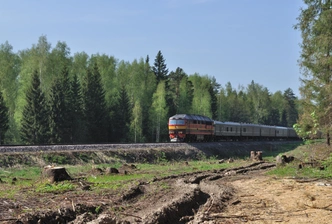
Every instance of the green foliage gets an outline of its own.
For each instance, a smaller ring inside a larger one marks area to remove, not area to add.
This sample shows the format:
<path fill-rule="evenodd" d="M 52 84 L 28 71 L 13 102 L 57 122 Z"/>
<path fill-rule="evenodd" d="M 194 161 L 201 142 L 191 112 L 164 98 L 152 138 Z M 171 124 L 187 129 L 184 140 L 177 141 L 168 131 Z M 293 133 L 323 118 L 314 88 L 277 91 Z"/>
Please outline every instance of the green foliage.
<path fill-rule="evenodd" d="M 21 136 L 24 143 L 29 144 L 43 144 L 48 143 L 49 139 L 49 114 L 48 105 L 45 98 L 44 94 L 41 89 L 40 84 L 40 79 L 36 70 L 33 74 L 30 89 L 27 90 L 26 97 L 26 104 L 24 108 L 21 132 Z"/>
<path fill-rule="evenodd" d="M 157 158 L 157 163 L 167 163 L 168 161 L 167 157 L 166 156 L 165 152 L 160 152 L 160 154 Z"/>
<path fill-rule="evenodd" d="M 150 111 L 150 114 L 152 133 L 155 133 L 155 141 L 158 142 L 167 139 L 166 135 L 162 136 L 163 132 L 165 134 L 167 133 L 168 109 L 166 102 L 166 98 L 165 81 L 161 81 L 158 85 L 156 92 L 153 94 L 152 103 Z"/>
<path fill-rule="evenodd" d="M 85 141 L 86 131 L 86 130 L 83 107 L 83 101 L 82 96 L 81 87 L 80 83 L 76 74 L 75 74 L 72 81 L 70 83 L 70 91 L 69 106 L 68 104 L 69 110 L 69 116 L 68 118 L 70 134 L 69 133 L 71 143 L 80 143 Z"/>
<path fill-rule="evenodd" d="M 50 110 L 51 108 L 50 117 L 50 143 L 56 143 L 54 144 L 63 143 L 70 143 L 70 115 L 71 110 L 70 97 L 70 84 L 69 79 L 68 72 L 66 68 L 62 71 L 62 76 L 61 76 L 55 80 L 53 86 L 51 87 L 50 104 Z"/>
<path fill-rule="evenodd" d="M 50 164 L 60 164 L 58 165 L 65 164 L 69 164 L 70 162 L 69 158 L 65 155 L 59 154 L 45 154 L 44 153 L 43 158 L 45 161 L 46 162 Z"/>
<path fill-rule="evenodd" d="M 5 134 L 7 131 L 9 127 L 9 119 L 8 108 L 5 104 L 2 94 L 1 90 L 0 92 L 0 144 L 3 144 L 4 142 Z"/>
<path fill-rule="evenodd" d="M 332 62 L 331 58 L 332 46 L 331 32 L 332 26 L 332 18 L 331 1 L 311 0 L 306 0 L 305 3 L 306 7 L 302 8 L 295 29 L 299 29 L 301 31 L 302 37 L 300 64 L 302 71 L 302 86 L 300 89 L 303 99 L 301 102 L 303 113 L 300 117 L 299 122 L 300 126 L 307 132 L 316 127 L 310 126 L 310 115 L 314 110 L 317 115 L 320 130 L 327 133 L 331 130 L 332 114 L 332 108 L 331 104 L 332 98 L 332 72 L 331 74 Z"/>
<path fill-rule="evenodd" d="M 84 110 L 85 114 L 87 133 L 88 141 L 89 143 L 106 142 L 108 137 L 108 130 L 109 118 L 105 98 L 105 93 L 102 86 L 100 74 L 98 70 L 97 64 L 94 64 L 93 69 L 88 69 L 86 75 L 84 82 L 83 89 Z"/>
<path fill-rule="evenodd" d="M 71 183 L 67 182 L 63 182 L 59 183 L 53 184 L 48 183 L 37 186 L 36 191 L 36 192 L 41 193 L 63 193 L 68 191 L 72 191 L 75 190 L 75 186 Z"/>
<path fill-rule="evenodd" d="M 292 127 L 296 122 L 298 118 L 298 112 L 296 108 L 296 98 L 293 92 L 289 87 L 286 91 L 285 89 L 284 96 L 285 106 L 284 106 L 287 117 L 286 115 L 287 124 L 287 127 Z"/>
<path fill-rule="evenodd" d="M 157 55 L 155 59 L 154 66 L 152 67 L 152 71 L 153 71 L 156 77 L 158 84 L 161 81 L 166 80 L 168 73 L 167 65 L 165 64 L 165 60 L 161 52 L 162 51 L 158 51 Z"/>
<path fill-rule="evenodd" d="M 4 104 L 8 109 L 8 129 L 5 136 L 1 136 L 2 142 L 14 144 L 20 143 L 31 144 L 60 143 L 96 143 L 113 141 L 136 142 L 168 141 L 167 118 L 177 113 L 192 113 L 205 115 L 221 121 L 247 122 L 291 126 L 297 118 L 298 110 L 298 101 L 290 89 L 285 90 L 284 94 L 270 94 L 268 90 L 254 81 L 245 89 L 241 85 L 237 91 L 228 82 L 224 88 L 218 84 L 215 78 L 207 75 L 187 74 L 178 66 L 175 71 L 169 72 L 162 52 L 158 51 L 152 67 L 149 61 L 149 57 L 136 59 L 131 62 L 120 61 L 112 56 L 96 54 L 90 56 L 83 52 L 71 54 L 69 46 L 60 40 L 53 49 L 44 34 L 31 48 L 19 51 L 16 55 L 13 51 L 13 47 L 6 42 L 0 45 L 0 90 L 3 95 Z M 314 110 L 320 118 L 325 110 L 324 118 L 328 118 L 330 97 L 329 85 L 325 85 L 324 94 L 316 95 L 317 99 L 325 102 L 324 106 L 317 108 L 312 103 L 310 110 L 301 104 L 304 112 L 309 114 Z M 327 24 L 329 18 L 324 15 L 314 31 L 322 31 Z M 32 76 L 36 76 L 40 79 L 38 87 L 31 87 Z M 318 119 L 320 127 L 331 123 L 326 120 Z M 307 93 L 314 87 L 312 84 Z M 35 102 L 42 102 L 38 106 Z"/>
<path fill-rule="evenodd" d="M 209 91 L 211 83 L 210 77 L 206 76 L 200 76 L 200 75 L 196 73 L 193 75 L 189 76 L 189 80 L 192 82 L 194 91 L 193 92 L 192 109 L 191 113 L 194 114 L 198 114 L 210 117 L 212 117 L 211 102 L 211 96 Z"/>
<path fill-rule="evenodd" d="M 125 87 L 123 86 L 120 90 L 118 101 L 114 109 L 114 115 L 112 119 L 112 125 L 113 123 L 112 130 L 113 128 L 112 135 L 112 140 L 116 142 L 126 142 L 128 141 L 129 133 L 129 129 L 131 114 L 131 110 L 129 98 L 126 91 Z"/>
<path fill-rule="evenodd" d="M 316 137 L 319 132 L 319 123 L 317 115 L 315 111 L 314 111 L 305 119 L 303 114 L 302 116 L 302 120 L 298 123 L 294 124 L 293 127 L 296 132 L 303 140 L 310 139 L 316 138 Z"/>
<path fill-rule="evenodd" d="M 7 108 L 8 112 L 6 115 L 8 118 L 8 122 L 4 121 L 0 121 L 0 125 L 1 133 L 1 143 L 13 143 L 18 140 L 17 125 L 14 119 L 14 116 L 16 108 L 16 102 L 18 90 L 18 81 L 19 67 L 20 63 L 19 58 L 17 54 L 13 53 L 13 48 L 7 41 L 3 44 L 0 44 L 0 91 L 2 95 L 0 110 L 1 112 L 4 108 L 4 104 Z M 2 113 L 0 120 L 4 118 Z M 5 126 L 8 125 L 8 128 Z"/>

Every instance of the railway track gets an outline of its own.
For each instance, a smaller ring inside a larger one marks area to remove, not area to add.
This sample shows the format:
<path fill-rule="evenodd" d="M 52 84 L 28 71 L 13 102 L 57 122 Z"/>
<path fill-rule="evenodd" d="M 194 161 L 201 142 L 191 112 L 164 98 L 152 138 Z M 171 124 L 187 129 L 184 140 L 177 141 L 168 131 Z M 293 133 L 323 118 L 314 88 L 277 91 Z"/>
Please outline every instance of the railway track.
<path fill-rule="evenodd" d="M 0 153 L 34 152 L 46 152 L 69 151 L 95 151 L 116 150 L 124 150 L 129 149 L 127 150 L 138 149 L 147 149 L 170 148 L 176 148 L 186 143 L 136 143 L 134 144 L 89 144 L 67 145 L 12 145 L 0 146 Z"/>
<path fill-rule="evenodd" d="M 300 141 L 223 141 L 221 142 L 215 142 L 193 143 L 143 143 L 121 144 L 88 144 L 66 145 L 10 145 L 0 146 L 0 153 L 13 153 L 54 152 L 60 152 L 67 151 L 65 152 L 76 151 L 106 151 L 129 150 L 138 149 L 142 150 L 151 149 L 198 149 L 216 149 L 232 147 L 236 147 L 240 148 L 247 147 L 258 147 L 262 145 L 276 145 L 295 142 L 300 144 Z"/>

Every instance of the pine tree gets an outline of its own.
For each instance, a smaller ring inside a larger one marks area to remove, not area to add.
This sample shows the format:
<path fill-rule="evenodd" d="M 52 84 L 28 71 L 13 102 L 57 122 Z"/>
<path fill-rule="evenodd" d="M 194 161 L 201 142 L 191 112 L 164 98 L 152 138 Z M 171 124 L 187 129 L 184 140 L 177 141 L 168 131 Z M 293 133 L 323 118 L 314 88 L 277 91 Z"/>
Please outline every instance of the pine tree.
<path fill-rule="evenodd" d="M 298 117 L 298 112 L 296 108 L 296 102 L 297 98 L 296 98 L 294 93 L 293 92 L 289 87 L 286 91 L 285 89 L 284 96 L 283 94 L 285 101 L 285 108 L 287 115 L 287 125 L 288 127 L 292 127 L 297 121 Z"/>
<path fill-rule="evenodd" d="M 69 76 L 67 68 L 64 68 L 61 76 L 57 78 L 51 88 L 50 100 L 51 114 L 50 129 L 51 133 L 50 139 L 51 143 L 70 143 L 70 119 L 69 121 L 70 113 L 70 87 Z"/>
<path fill-rule="evenodd" d="M 99 143 L 107 141 L 108 131 L 109 118 L 105 98 L 105 93 L 103 89 L 101 81 L 101 77 L 96 63 L 95 63 L 91 71 L 89 68 L 86 75 L 84 89 L 83 88 L 84 96 L 84 109 L 86 122 L 88 141 L 92 143 Z"/>
<path fill-rule="evenodd" d="M 2 93 L 0 90 L 0 144 L 4 144 L 5 136 L 6 131 L 9 129 L 9 119 L 8 108 L 5 104 L 4 99 L 2 95 Z"/>
<path fill-rule="evenodd" d="M 210 94 L 211 98 L 211 105 L 212 119 L 216 119 L 217 117 L 218 106 L 217 103 L 217 97 L 218 89 L 220 88 L 220 84 L 215 81 L 217 80 L 213 77 L 211 80 L 210 87 L 209 85 L 209 90 L 208 90 Z"/>
<path fill-rule="evenodd" d="M 158 83 L 163 80 L 165 80 L 167 79 L 168 71 L 166 63 L 165 65 L 165 60 L 161 52 L 162 51 L 158 51 L 157 55 L 155 59 L 154 66 L 153 65 L 152 70 L 156 76 L 157 80 L 157 84 Z"/>
<path fill-rule="evenodd" d="M 83 143 L 86 139 L 86 129 L 84 115 L 83 107 L 83 103 L 81 87 L 80 83 L 76 74 L 74 74 L 73 79 L 70 83 L 70 95 L 69 102 L 70 102 L 68 106 L 69 108 L 69 119 L 70 141 L 73 143 Z"/>
<path fill-rule="evenodd" d="M 300 60 L 300 64 L 303 76 L 302 81 L 302 86 L 300 90 L 302 97 L 303 112 L 300 117 L 299 124 L 305 132 L 309 131 L 306 127 L 311 127 L 313 132 L 317 127 L 315 126 L 319 125 L 319 129 L 327 134 L 332 130 L 332 74 L 332 40 L 331 36 L 332 24 L 332 0 L 307 0 L 303 2 L 308 6 L 306 8 L 302 8 L 298 20 L 298 24 L 294 27 L 301 30 L 302 40 L 301 46 L 302 50 Z M 317 117 L 318 123 L 314 120 L 312 120 Z M 315 114 L 315 116 L 311 116 L 311 114 Z"/>
<path fill-rule="evenodd" d="M 35 71 L 32 76 L 31 87 L 27 90 L 26 95 L 26 104 L 23 110 L 23 117 L 21 125 L 22 125 L 21 130 L 21 137 L 24 143 L 29 144 L 44 144 L 49 143 L 49 117 L 48 106 L 44 94 L 41 89 L 39 76 L 37 71 Z"/>
<path fill-rule="evenodd" d="M 113 125 L 113 137 L 114 141 L 120 142 L 118 141 L 124 142 L 128 141 L 129 133 L 129 128 L 131 115 L 130 102 L 126 90 L 124 86 L 122 86 L 118 100 L 117 104 L 114 111 L 115 115 L 114 116 L 114 121 L 110 123 L 114 124 Z"/>

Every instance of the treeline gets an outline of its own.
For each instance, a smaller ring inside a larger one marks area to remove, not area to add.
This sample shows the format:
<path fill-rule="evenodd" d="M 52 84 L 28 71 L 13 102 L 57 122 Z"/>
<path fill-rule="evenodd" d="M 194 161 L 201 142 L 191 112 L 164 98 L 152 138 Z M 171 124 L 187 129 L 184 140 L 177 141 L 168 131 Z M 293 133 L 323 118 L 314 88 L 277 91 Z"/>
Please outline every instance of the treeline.
<path fill-rule="evenodd" d="M 257 123 L 271 125 L 292 126 L 298 118 L 297 99 L 290 88 L 283 92 L 279 91 L 271 94 L 268 89 L 252 81 L 248 86 L 234 89 L 229 82 L 222 86 L 214 78 L 207 75 L 194 74 L 188 75 L 179 67 L 174 71 L 168 71 L 166 61 L 161 52 L 157 54 L 152 64 L 148 56 L 131 62 L 121 61 L 112 56 L 96 54 L 89 56 L 85 52 L 77 53 L 71 56 L 70 49 L 65 42 L 59 41 L 53 49 L 45 36 L 41 36 L 36 44 L 29 49 L 22 50 L 14 54 L 13 47 L 7 42 L 0 45 L 0 135 L 2 144 L 50 144 L 83 143 L 130 142 L 160 142 L 168 140 L 168 132 L 167 128 L 168 118 L 177 113 L 189 113 L 205 115 L 217 120 L 226 121 Z"/>

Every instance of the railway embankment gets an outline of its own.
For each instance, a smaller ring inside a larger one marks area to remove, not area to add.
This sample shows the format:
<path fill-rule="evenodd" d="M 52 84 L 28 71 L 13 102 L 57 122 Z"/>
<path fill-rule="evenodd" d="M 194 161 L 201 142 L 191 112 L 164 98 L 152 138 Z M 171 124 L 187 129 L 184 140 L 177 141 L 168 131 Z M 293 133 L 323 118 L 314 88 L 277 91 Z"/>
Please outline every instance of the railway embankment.
<path fill-rule="evenodd" d="M 0 146 L 0 166 L 5 167 L 19 165 L 28 165 L 69 164 L 76 165 L 74 164 L 91 163 L 97 164 L 104 163 L 114 163 L 118 162 L 123 163 L 153 163 L 163 161 L 197 160 L 207 158 L 216 158 L 220 159 L 237 158 L 245 158 L 250 156 L 250 151 L 262 151 L 264 156 L 275 156 L 281 152 L 292 150 L 302 143 L 300 142 L 275 141 L 271 142 L 252 141 L 250 142 L 224 142 L 202 143 L 157 143 L 135 144 L 106 144 L 84 145 L 54 145 L 32 146 Z"/>

